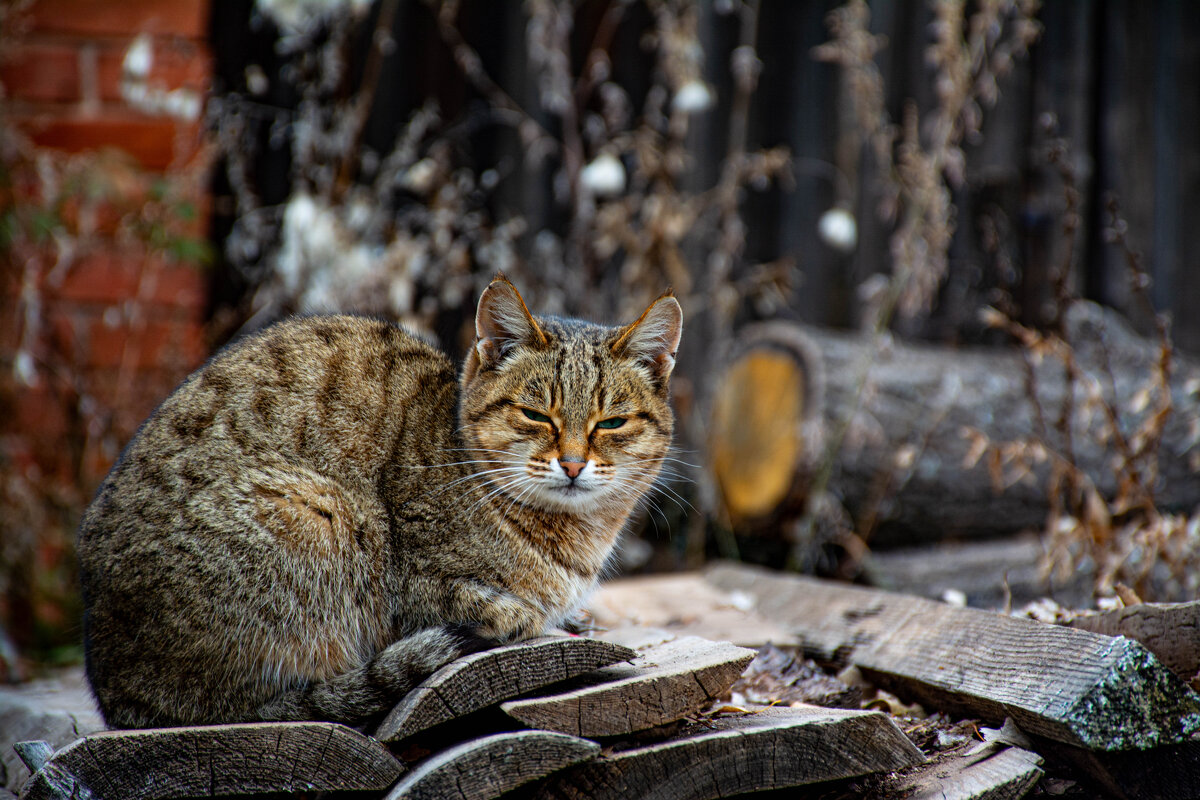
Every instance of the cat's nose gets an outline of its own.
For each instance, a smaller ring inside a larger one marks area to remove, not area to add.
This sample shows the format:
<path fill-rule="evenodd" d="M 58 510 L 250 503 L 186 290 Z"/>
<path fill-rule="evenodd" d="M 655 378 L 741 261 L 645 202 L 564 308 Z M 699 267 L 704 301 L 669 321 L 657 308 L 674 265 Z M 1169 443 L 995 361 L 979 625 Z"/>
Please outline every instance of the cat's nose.
<path fill-rule="evenodd" d="M 576 479 L 580 473 L 586 466 L 586 462 L 574 461 L 560 461 L 560 466 L 569 478 L 572 480 Z"/>

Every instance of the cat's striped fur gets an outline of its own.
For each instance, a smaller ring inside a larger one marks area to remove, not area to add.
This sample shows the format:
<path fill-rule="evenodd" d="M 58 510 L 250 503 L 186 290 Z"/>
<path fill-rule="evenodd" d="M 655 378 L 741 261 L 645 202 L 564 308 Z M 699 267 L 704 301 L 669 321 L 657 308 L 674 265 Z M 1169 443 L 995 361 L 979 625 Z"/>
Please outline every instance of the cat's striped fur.
<path fill-rule="evenodd" d="M 477 313 L 477 340 L 457 379 L 452 362 L 430 346 L 385 322 L 349 316 L 294 318 L 228 347 L 185 381 L 145 424 L 101 487 L 83 520 L 79 537 L 88 679 L 110 726 L 132 727 L 271 719 L 323 719 L 359 724 L 385 711 L 426 673 L 487 641 L 510 641 L 538 634 L 570 616 L 594 584 L 634 506 L 654 482 L 668 450 L 673 424 L 666 391 L 681 328 L 680 308 L 671 296 L 662 297 L 634 324 L 610 329 L 578 321 L 531 317 L 514 286 L 500 276 L 483 292 Z"/>

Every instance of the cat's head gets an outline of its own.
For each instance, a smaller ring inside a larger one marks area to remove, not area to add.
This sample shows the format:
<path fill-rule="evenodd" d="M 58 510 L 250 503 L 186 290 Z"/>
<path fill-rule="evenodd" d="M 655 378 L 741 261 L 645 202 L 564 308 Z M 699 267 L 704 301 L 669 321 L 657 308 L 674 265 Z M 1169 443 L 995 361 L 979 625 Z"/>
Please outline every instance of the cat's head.
<path fill-rule="evenodd" d="M 609 328 L 575 320 L 533 317 L 514 285 L 500 275 L 483 292 L 477 310 L 475 343 L 463 367 L 460 423 L 472 457 L 495 491 L 511 500 L 546 510 L 585 514 L 599 509 L 628 510 L 654 483 L 670 445 L 674 419 L 668 402 L 668 385 L 683 325 L 680 305 L 669 293 L 655 300 L 633 324 Z"/>

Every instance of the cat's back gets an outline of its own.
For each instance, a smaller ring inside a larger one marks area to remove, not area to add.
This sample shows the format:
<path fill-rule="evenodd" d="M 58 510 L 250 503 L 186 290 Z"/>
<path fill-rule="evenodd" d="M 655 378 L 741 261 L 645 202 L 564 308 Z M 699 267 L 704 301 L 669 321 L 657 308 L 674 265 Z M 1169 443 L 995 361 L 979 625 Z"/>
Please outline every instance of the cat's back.
<path fill-rule="evenodd" d="M 291 680 L 328 677 L 350 668 L 391 640 L 386 613 L 390 548 L 386 513 L 375 490 L 389 461 L 421 461 L 453 427 L 457 377 L 450 361 L 434 348 L 393 325 L 365 317 L 331 316 L 289 319 L 228 346 L 187 379 L 144 424 L 103 484 L 81 523 L 79 545 L 89 676 L 106 715 L 124 707 L 119 724 L 146 724 L 162 716 L 158 685 L 173 685 L 180 694 L 169 704 L 202 707 L 218 682 L 253 675 L 255 683 L 231 694 L 229 707 L 216 713 L 232 720 Z M 120 673 L 136 662 L 146 674 L 134 680 Z M 179 659 L 180 645 L 192 652 L 191 661 Z"/>
<path fill-rule="evenodd" d="M 106 483 L 154 480 L 155 464 L 168 465 L 175 456 L 187 456 L 178 468 L 179 489 L 202 482 L 205 466 L 267 464 L 283 460 L 353 481 L 380 467 L 406 418 L 424 419 L 443 412 L 454 403 L 455 374 L 453 365 L 441 352 L 405 331 L 381 320 L 352 316 L 319 316 L 288 319 L 228 346 L 195 372 L 159 407 L 134 438 Z"/>

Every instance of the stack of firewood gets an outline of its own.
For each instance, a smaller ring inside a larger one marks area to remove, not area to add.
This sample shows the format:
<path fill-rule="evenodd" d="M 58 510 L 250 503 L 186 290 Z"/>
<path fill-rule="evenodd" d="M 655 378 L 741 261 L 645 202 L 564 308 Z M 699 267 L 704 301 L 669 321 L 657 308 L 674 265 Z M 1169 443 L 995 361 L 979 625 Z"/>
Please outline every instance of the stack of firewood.
<path fill-rule="evenodd" d="M 1022 797 L 1049 772 L 1088 782 L 1085 791 L 1120 797 L 1200 797 L 1200 698 L 1187 683 L 1197 671 L 1194 608 L 1156 609 L 1087 622 L 1096 632 L 951 606 L 915 597 L 732 566 L 718 566 L 703 574 L 642 579 L 603 589 L 592 606 L 596 619 L 609 629 L 592 637 L 554 636 L 477 653 L 447 665 L 401 701 L 370 734 L 330 723 L 273 723 L 94 733 L 94 717 L 18 710 L 0 694 L 0 746 L 27 738 L 16 749 L 26 768 L 0 753 L 9 787 L 23 798 L 155 798 L 355 791 L 368 798 L 491 798 L 509 792 L 537 798 L 711 798 L 789 787 L 807 787 L 824 797 Z M 1189 612 L 1193 618 L 1189 647 L 1163 631 Z M 1141 630 L 1170 667 L 1133 639 L 1107 634 Z M 878 699 L 885 695 L 923 709 L 895 715 Z M 780 644 L 755 651 L 710 638 L 761 644 L 768 637 Z M 839 668 L 846 683 L 830 677 Z"/>

